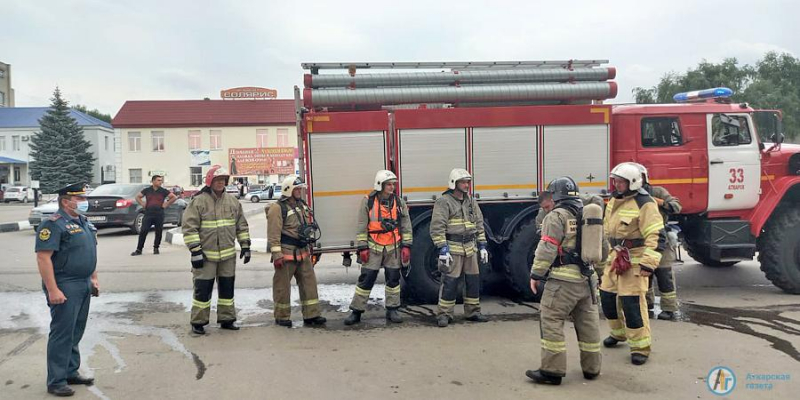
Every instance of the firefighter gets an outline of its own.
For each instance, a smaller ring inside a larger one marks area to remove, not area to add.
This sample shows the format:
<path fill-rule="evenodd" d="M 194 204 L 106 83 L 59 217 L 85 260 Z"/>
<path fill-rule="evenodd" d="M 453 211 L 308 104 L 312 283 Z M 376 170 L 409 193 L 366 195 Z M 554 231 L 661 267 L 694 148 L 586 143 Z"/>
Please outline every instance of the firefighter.
<path fill-rule="evenodd" d="M 290 295 L 291 280 L 293 276 L 298 283 L 304 321 L 305 325 L 320 326 L 326 324 L 326 319 L 320 315 L 317 284 L 311 252 L 312 247 L 319 235 L 319 231 L 310 208 L 302 199 L 303 190 L 308 186 L 297 176 L 289 176 L 282 182 L 282 197 L 270 206 L 267 213 L 268 225 L 268 244 L 275 269 L 273 280 L 274 317 L 277 325 L 292 328 Z"/>
<path fill-rule="evenodd" d="M 540 194 L 538 199 L 540 208 L 535 219 L 537 227 L 537 231 L 541 235 L 542 224 L 546 216 L 555 206 L 551 192 L 545 191 Z M 605 204 L 602 197 L 586 193 L 587 194 L 580 194 L 580 199 L 583 205 L 596 204 L 601 207 L 601 209 L 605 208 Z"/>
<path fill-rule="evenodd" d="M 412 241 L 412 228 L 407 206 L 403 200 L 395 194 L 397 177 L 392 171 L 381 170 L 376 173 L 373 191 L 361 201 L 358 216 L 358 232 L 356 237 L 359 261 L 362 265 L 361 271 L 350 308 L 352 312 L 344 321 L 344 325 L 352 325 L 360 322 L 361 314 L 365 311 L 368 299 L 381 267 L 383 267 L 386 281 L 385 294 L 386 320 L 395 323 L 401 323 L 402 319 L 397 311 L 400 304 L 400 263 L 407 266 L 410 262 Z"/>
<path fill-rule="evenodd" d="M 541 366 L 539 370 L 527 370 L 526 375 L 536 383 L 559 385 L 566 372 L 566 345 L 563 331 L 564 323 L 569 316 L 573 316 L 580 352 L 580 359 L 584 377 L 590 381 L 599 375 L 601 364 L 599 318 L 596 296 L 597 279 L 592 267 L 582 260 L 578 227 L 581 223 L 583 206 L 577 185 L 571 177 L 562 177 L 554 180 L 548 185 L 547 192 L 556 204 L 543 220 L 541 238 L 536 250 L 531 271 L 531 290 L 537 294 L 539 281 L 546 280 L 540 306 L 541 354 Z"/>
<path fill-rule="evenodd" d="M 636 365 L 641 365 L 646 362 L 651 351 L 651 336 L 645 296 L 648 284 L 648 277 L 658 268 L 666 242 L 666 235 L 662 218 L 658 211 L 657 203 L 643 188 L 642 175 L 637 167 L 631 163 L 622 163 L 614 168 L 610 175 L 615 189 L 606 207 L 604 219 L 604 230 L 612 249 L 608 258 L 600 289 L 602 308 L 612 333 L 603 342 L 606 347 L 614 347 L 617 343 L 627 340 L 631 353 L 631 362 Z"/>
<path fill-rule="evenodd" d="M 653 282 L 655 277 L 661 297 L 660 305 L 662 312 L 656 317 L 661 320 L 675 320 L 678 309 L 677 293 L 672 265 L 677 259 L 676 255 L 678 246 L 677 233 L 668 222 L 670 215 L 675 215 L 680 213 L 682 206 L 678 198 L 672 196 L 666 188 L 659 186 L 650 186 L 647 169 L 640 164 L 636 164 L 643 176 L 644 187 L 657 203 L 659 211 L 664 222 L 667 234 L 667 245 L 662 255 L 661 261 L 653 276 L 650 277 L 647 295 L 648 314 L 651 318 L 655 300 L 655 293 Z"/>
<path fill-rule="evenodd" d="M 209 323 L 212 290 L 216 278 L 218 291 L 217 312 L 217 320 L 222 329 L 238 330 L 234 297 L 234 289 L 236 258 L 235 241 L 239 242 L 241 249 L 239 257 L 246 264 L 251 260 L 250 246 L 251 242 L 248 225 L 240 202 L 225 191 L 230 178 L 229 172 L 216 164 L 207 173 L 204 187 L 190 202 L 183 215 L 182 229 L 185 243 L 191 253 L 194 291 L 191 314 L 192 332 L 199 335 L 205 334 L 204 326 Z"/>
<path fill-rule="evenodd" d="M 478 256 L 481 263 L 488 263 L 487 242 L 484 229 L 482 213 L 476 201 L 469 194 L 472 177 L 465 169 L 453 169 L 450 173 L 447 191 L 435 201 L 430 226 L 430 233 L 433 243 L 438 249 L 438 263 L 442 276 L 438 304 L 437 321 L 438 327 L 446 327 L 453 319 L 453 311 L 456 301 L 459 280 L 464 276 L 466 289 L 464 299 L 464 308 L 466 319 L 473 322 L 485 322 L 489 320 L 481 314 L 480 301 L 480 282 Z"/>

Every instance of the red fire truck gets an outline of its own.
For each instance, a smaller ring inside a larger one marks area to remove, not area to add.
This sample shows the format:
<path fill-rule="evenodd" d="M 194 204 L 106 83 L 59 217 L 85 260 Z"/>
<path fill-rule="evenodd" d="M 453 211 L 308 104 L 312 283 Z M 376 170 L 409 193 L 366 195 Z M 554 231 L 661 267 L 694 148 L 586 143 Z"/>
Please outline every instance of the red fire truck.
<path fill-rule="evenodd" d="M 349 265 L 354 246 L 356 213 L 360 199 L 369 193 L 376 170 L 391 169 L 399 178 L 399 193 L 409 204 L 414 232 L 411 266 L 404 280 L 404 292 L 422 302 L 436 302 L 440 277 L 436 267 L 436 251 L 428 233 L 433 201 L 445 191 L 449 170 L 464 167 L 473 175 L 472 195 L 481 203 L 492 262 L 482 268 L 485 288 L 510 287 L 517 296 L 530 298 L 529 271 L 538 237 L 534 219 L 538 211 L 537 196 L 553 178 L 566 175 L 578 181 L 581 191 L 608 196 L 610 168 L 623 161 L 636 161 L 648 167 L 652 184 L 663 186 L 682 200 L 683 212 L 675 220 L 682 230 L 683 246 L 696 261 L 709 266 L 726 267 L 758 255 L 767 278 L 789 294 L 800 292 L 800 146 L 784 145 L 779 111 L 761 111 L 729 101 L 730 91 L 723 88 L 677 95 L 677 104 L 639 105 L 605 105 L 602 101 L 616 97 L 615 69 L 602 60 L 453 63 L 307 63 L 303 90 L 295 88 L 299 133 L 303 148 L 302 170 L 309 183 L 309 199 L 323 232 L 316 246 L 319 253 L 343 253 L 345 265 Z M 762 141 L 767 127 L 771 126 L 771 139 Z"/>

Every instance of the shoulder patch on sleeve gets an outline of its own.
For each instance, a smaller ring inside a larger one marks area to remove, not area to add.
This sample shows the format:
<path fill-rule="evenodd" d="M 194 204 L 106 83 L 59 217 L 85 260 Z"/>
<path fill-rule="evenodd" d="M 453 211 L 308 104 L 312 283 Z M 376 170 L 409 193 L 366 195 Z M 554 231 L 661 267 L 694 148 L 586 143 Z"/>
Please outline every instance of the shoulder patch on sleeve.
<path fill-rule="evenodd" d="M 655 202 L 652 197 L 648 194 L 640 194 L 642 193 L 635 195 L 635 199 L 637 203 L 638 208 L 642 208 L 645 204 L 652 202 Z"/>
<path fill-rule="evenodd" d="M 44 241 L 45 241 L 49 240 L 51 236 L 51 232 L 49 228 L 42 228 L 39 232 L 38 236 L 39 240 Z"/>

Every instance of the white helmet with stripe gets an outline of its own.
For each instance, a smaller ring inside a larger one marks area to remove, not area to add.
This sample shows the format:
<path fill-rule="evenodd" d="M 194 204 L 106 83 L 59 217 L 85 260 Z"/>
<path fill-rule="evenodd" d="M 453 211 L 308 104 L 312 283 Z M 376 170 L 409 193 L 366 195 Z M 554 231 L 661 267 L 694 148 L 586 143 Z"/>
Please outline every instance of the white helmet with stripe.
<path fill-rule="evenodd" d="M 281 189 L 283 197 L 291 197 L 293 192 L 295 188 L 307 188 L 306 183 L 299 176 L 295 175 L 290 175 L 282 181 Z"/>
<path fill-rule="evenodd" d="M 643 179 L 646 175 L 642 171 L 637 165 L 636 163 L 629 162 L 625 162 L 616 166 L 611 172 L 610 177 L 617 179 L 623 179 L 628 181 L 630 191 L 637 191 L 643 187 Z"/>
<path fill-rule="evenodd" d="M 456 185 L 457 181 L 462 180 L 472 180 L 472 176 L 467 170 L 459 168 L 451 170 L 449 177 L 448 184 L 448 188 L 452 190 L 452 189 L 456 189 Z"/>
<path fill-rule="evenodd" d="M 386 170 L 379 170 L 376 174 L 374 184 L 374 190 L 379 191 L 383 190 L 383 184 L 390 182 L 397 182 L 398 178 L 392 171 Z"/>

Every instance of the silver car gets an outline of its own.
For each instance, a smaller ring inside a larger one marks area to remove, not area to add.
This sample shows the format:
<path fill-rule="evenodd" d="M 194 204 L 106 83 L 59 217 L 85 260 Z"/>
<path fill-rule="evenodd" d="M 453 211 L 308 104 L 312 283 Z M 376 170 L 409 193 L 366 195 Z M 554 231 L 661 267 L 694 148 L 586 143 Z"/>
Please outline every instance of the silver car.
<path fill-rule="evenodd" d="M 32 209 L 29 214 L 28 220 L 31 226 L 37 228 L 41 221 L 51 216 L 58 211 L 57 197 L 48 202 Z"/>

